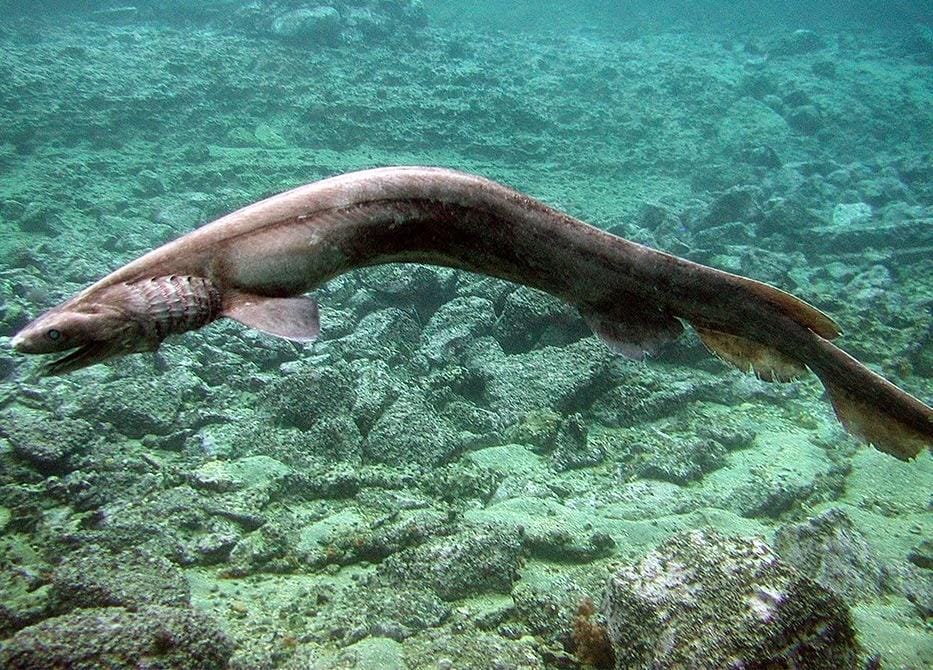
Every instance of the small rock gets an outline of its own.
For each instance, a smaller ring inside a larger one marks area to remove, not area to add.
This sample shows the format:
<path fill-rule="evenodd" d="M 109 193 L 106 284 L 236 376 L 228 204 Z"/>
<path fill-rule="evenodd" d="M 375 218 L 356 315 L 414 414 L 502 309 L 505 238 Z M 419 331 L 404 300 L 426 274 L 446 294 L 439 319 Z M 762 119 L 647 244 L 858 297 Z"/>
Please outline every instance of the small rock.
<path fill-rule="evenodd" d="M 484 527 L 467 530 L 453 537 L 441 538 L 430 543 L 392 555 L 380 565 L 379 574 L 383 581 L 409 583 L 416 581 L 420 585 L 427 585 L 443 599 L 448 601 L 489 592 L 508 593 L 518 577 L 519 562 L 522 550 L 522 540 L 519 534 L 507 529 Z"/>
<path fill-rule="evenodd" d="M 495 316 L 494 306 L 490 301 L 474 296 L 456 298 L 440 307 L 431 318 L 421 334 L 422 344 L 420 351 L 432 362 L 441 363 L 449 359 L 451 352 L 464 342 L 491 332 Z"/>
<path fill-rule="evenodd" d="M 570 413 L 587 409 L 599 395 L 610 387 L 609 364 L 613 357 L 606 347 L 595 338 L 589 337 L 564 347 L 547 347 L 520 354 L 506 355 L 497 341 L 492 338 L 480 338 L 469 345 L 464 365 L 478 378 L 485 380 L 483 394 L 494 411 L 511 416 L 517 416 L 533 410 L 548 408 L 560 413 Z"/>
<path fill-rule="evenodd" d="M 317 421 L 323 417 L 348 413 L 354 401 L 354 387 L 344 370 L 331 366 L 320 367 L 312 363 L 300 363 L 291 373 L 272 382 L 261 394 L 262 403 L 279 423 L 304 430 L 311 429 Z"/>
<path fill-rule="evenodd" d="M 833 211 L 832 218 L 832 223 L 834 227 L 839 227 L 844 228 L 862 225 L 870 223 L 872 216 L 872 210 L 871 206 L 865 203 L 859 202 L 857 203 L 841 203 L 836 205 Z"/>
<path fill-rule="evenodd" d="M 421 330 L 417 321 L 407 312 L 393 307 L 370 313 L 361 319 L 353 332 L 335 343 L 341 351 L 346 352 L 346 358 L 353 360 L 361 358 L 389 361 L 398 358 L 409 361 L 412 353 L 420 346 Z"/>
<path fill-rule="evenodd" d="M 506 353 L 516 353 L 529 351 L 537 344 L 548 329 L 554 327 L 555 323 L 569 333 L 574 330 L 566 318 L 561 318 L 568 309 L 550 295 L 525 287 L 518 287 L 508 295 L 494 326 L 494 335 Z"/>
<path fill-rule="evenodd" d="M 640 477 L 660 480 L 682 485 L 700 479 L 705 474 L 721 467 L 725 462 L 726 448 L 719 442 L 713 439 L 687 439 L 677 436 L 653 436 L 642 444 L 644 455 L 634 468 L 634 472 Z"/>
<path fill-rule="evenodd" d="M 134 379 L 115 381 L 103 389 L 94 386 L 81 395 L 80 400 L 85 412 L 90 416 L 109 423 L 121 434 L 131 438 L 141 438 L 146 435 L 163 435 L 171 432 L 176 428 L 175 420 L 184 403 L 185 397 L 185 389 L 167 385 L 163 379 L 145 380 Z"/>
<path fill-rule="evenodd" d="M 370 461 L 400 465 L 415 463 L 425 465 L 437 465 L 450 459 L 463 445 L 462 436 L 415 391 L 406 391 L 386 410 L 373 426 L 364 445 L 364 453 Z"/>
<path fill-rule="evenodd" d="M 362 458 L 362 450 L 363 438 L 356 423 L 350 417 L 339 414 L 334 416 L 326 416 L 316 422 L 312 428 L 305 433 L 309 449 L 318 457 L 329 463 L 347 462 L 352 463 L 359 463 Z"/>
<path fill-rule="evenodd" d="M 771 51 L 776 55 L 796 55 L 814 52 L 825 48 L 825 41 L 816 33 L 810 30 L 801 29 L 793 31 L 790 35 L 782 37 Z"/>
<path fill-rule="evenodd" d="M 333 612 L 326 610 L 317 618 L 329 620 L 333 637 L 343 637 L 346 641 L 355 642 L 367 636 L 388 637 L 397 641 L 403 640 L 420 631 L 439 626 L 450 617 L 450 606 L 429 590 L 405 586 L 384 587 L 379 585 L 369 585 L 364 589 L 354 592 L 352 602 L 334 602 Z"/>
<path fill-rule="evenodd" d="M 352 415 L 360 431 L 365 435 L 370 431 L 373 425 L 383 412 L 398 396 L 401 390 L 400 385 L 393 377 L 387 364 L 382 360 L 368 360 L 363 359 L 351 362 L 351 374 L 355 383 L 356 391 L 352 409 Z"/>
<path fill-rule="evenodd" d="M 923 540 L 920 544 L 912 548 L 908 554 L 908 560 L 918 567 L 927 570 L 933 570 L 933 541 L 927 540 Z"/>
<path fill-rule="evenodd" d="M 758 219 L 761 213 L 758 203 L 762 195 L 759 188 L 752 186 L 736 186 L 724 192 L 717 195 L 710 204 L 707 212 L 700 222 L 702 228 L 708 228 L 732 222 L 752 222 Z"/>
<path fill-rule="evenodd" d="M 57 235 L 64 227 L 60 214 L 50 207 L 32 204 L 28 205 L 18 221 L 19 226 L 22 231 L 27 233 L 47 235 Z"/>
<path fill-rule="evenodd" d="M 605 448 L 598 444 L 590 444 L 588 440 L 588 427 L 581 414 L 575 413 L 565 418 L 560 425 L 554 442 L 555 446 L 552 461 L 556 470 L 561 471 L 599 465 L 605 459 L 606 453 Z"/>
<path fill-rule="evenodd" d="M 335 8 L 327 6 L 298 9 L 284 13 L 273 20 L 271 28 L 272 34 L 283 39 L 311 43 L 333 45 L 339 43 L 341 24 L 341 18 L 339 13 Z"/>
<path fill-rule="evenodd" d="M 252 486 L 268 485 L 287 474 L 290 470 L 286 465 L 270 457 L 259 455 L 231 461 L 214 460 L 206 462 L 194 471 L 190 477 L 191 484 L 196 488 L 220 492 L 232 491 Z"/>
<path fill-rule="evenodd" d="M 90 423 L 79 419 L 56 418 L 46 414 L 27 410 L 28 411 L 7 411 L 0 420 L 0 437 L 6 438 L 12 447 L 13 453 L 26 461 L 34 468 L 44 474 L 63 474 L 74 467 L 74 462 L 79 456 L 93 451 L 100 438 L 99 433 Z"/>
<path fill-rule="evenodd" d="M 812 135 L 818 132 L 822 128 L 823 124 L 822 116 L 817 108 L 812 105 L 805 105 L 792 110 L 787 117 L 787 122 L 792 128 L 805 135 Z"/>

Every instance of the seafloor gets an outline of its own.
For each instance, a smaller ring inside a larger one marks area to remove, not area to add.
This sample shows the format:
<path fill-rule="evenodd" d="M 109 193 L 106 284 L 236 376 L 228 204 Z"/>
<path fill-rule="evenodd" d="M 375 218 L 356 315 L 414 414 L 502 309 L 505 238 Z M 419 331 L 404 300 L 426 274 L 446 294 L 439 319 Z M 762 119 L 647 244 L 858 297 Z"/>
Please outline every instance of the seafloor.
<path fill-rule="evenodd" d="M 33 361 L 0 352 L 0 635 L 6 660 L 36 658 L 92 654 L 101 620 L 145 628 L 149 617 L 186 634 L 204 666 L 266 668 L 574 668 L 582 662 L 573 620 L 603 601 L 607 577 L 682 530 L 700 528 L 765 539 L 782 560 L 839 596 L 850 609 L 865 664 L 890 668 L 933 668 L 932 458 L 903 463 L 856 442 L 841 431 L 814 378 L 776 387 L 739 374 L 713 358 L 690 335 L 645 365 L 614 357 L 586 331 L 576 314 L 545 296 L 497 281 L 441 269 L 399 265 L 338 277 L 321 291 L 323 336 L 305 349 L 223 322 L 165 343 L 158 358 L 134 356 L 58 379 L 35 379 Z M 321 176 L 372 165 L 420 163 L 459 167 L 500 179 L 618 234 L 789 289 L 838 318 L 849 351 L 928 402 L 933 396 L 933 39 L 929 32 L 795 31 L 777 26 L 756 33 L 630 32 L 622 36 L 495 31 L 395 15 L 386 30 L 317 24 L 312 39 L 281 29 L 252 32 L 210 17 L 168 22 L 123 12 L 9 19 L 0 28 L 0 335 L 9 336 L 30 317 L 140 253 L 242 204 Z M 154 658 L 180 641 L 166 632 L 146 653 Z"/>

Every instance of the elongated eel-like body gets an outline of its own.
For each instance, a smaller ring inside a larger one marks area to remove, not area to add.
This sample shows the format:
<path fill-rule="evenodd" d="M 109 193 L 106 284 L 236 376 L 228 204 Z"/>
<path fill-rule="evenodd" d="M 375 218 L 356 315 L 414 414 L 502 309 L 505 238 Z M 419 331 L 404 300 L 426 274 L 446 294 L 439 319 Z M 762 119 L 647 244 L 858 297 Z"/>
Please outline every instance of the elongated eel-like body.
<path fill-rule="evenodd" d="M 351 173 L 303 186 L 238 210 L 157 249 L 120 268 L 30 324 L 14 337 L 13 346 L 24 353 L 72 352 L 48 366 L 51 373 L 63 373 L 127 352 L 155 349 L 164 335 L 202 326 L 217 317 L 228 316 L 265 331 L 294 339 L 312 339 L 317 333 L 317 310 L 308 299 L 296 298 L 336 276 L 356 268 L 392 262 L 416 262 L 447 266 L 498 277 L 548 292 L 578 308 L 599 335 L 617 350 L 635 357 L 654 352 L 659 343 L 677 336 L 684 320 L 697 329 L 706 344 L 728 360 L 767 379 L 789 379 L 809 367 L 823 382 L 845 427 L 897 457 L 907 460 L 933 444 L 933 412 L 927 405 L 881 378 L 828 341 L 839 333 L 831 319 L 813 307 L 776 288 L 645 247 L 586 224 L 515 190 L 481 177 L 440 168 L 392 167 Z M 159 332 L 146 321 L 167 312 L 152 287 L 140 298 L 144 282 L 172 285 L 173 316 Z M 190 290 L 177 290 L 180 281 L 193 282 Z"/>

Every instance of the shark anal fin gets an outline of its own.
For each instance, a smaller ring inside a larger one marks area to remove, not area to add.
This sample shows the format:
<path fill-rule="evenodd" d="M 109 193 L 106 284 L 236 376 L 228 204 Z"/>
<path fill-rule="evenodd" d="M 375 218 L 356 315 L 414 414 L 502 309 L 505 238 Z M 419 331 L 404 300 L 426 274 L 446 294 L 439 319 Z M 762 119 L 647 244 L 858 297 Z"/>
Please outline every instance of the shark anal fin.
<path fill-rule="evenodd" d="M 803 364 L 770 347 L 765 346 L 744 338 L 697 326 L 695 329 L 701 340 L 708 349 L 725 361 L 733 365 L 743 372 L 752 372 L 762 380 L 770 382 L 784 382 L 791 381 L 804 375 L 807 369 Z"/>
<path fill-rule="evenodd" d="M 587 323 L 597 336 L 607 345 L 610 350 L 631 360 L 643 361 L 647 356 L 655 356 L 665 344 L 677 338 L 683 331 L 683 325 L 675 318 L 664 313 L 651 314 L 635 313 L 627 314 L 621 319 L 607 316 L 597 311 L 584 311 L 583 316 Z"/>
<path fill-rule="evenodd" d="M 285 339 L 300 342 L 308 342 L 316 339 L 320 331 L 319 312 L 317 302 L 312 298 L 304 296 L 285 298 L 276 298 L 244 293 L 237 293 L 225 300 L 223 315 L 256 330 Z"/>

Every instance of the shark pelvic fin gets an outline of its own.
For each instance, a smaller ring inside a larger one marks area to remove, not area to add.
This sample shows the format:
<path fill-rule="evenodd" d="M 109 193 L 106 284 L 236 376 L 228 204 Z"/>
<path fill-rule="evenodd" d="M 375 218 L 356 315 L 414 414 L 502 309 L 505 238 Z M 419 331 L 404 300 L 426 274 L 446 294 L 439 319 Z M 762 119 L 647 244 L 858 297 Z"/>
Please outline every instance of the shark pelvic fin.
<path fill-rule="evenodd" d="M 300 342 L 308 342 L 316 339 L 320 331 L 319 312 L 317 302 L 312 298 L 305 296 L 286 298 L 276 298 L 245 293 L 236 293 L 225 300 L 223 315 L 256 330 L 285 339 Z"/>
<path fill-rule="evenodd" d="M 656 356 L 664 344 L 676 339 L 683 331 L 683 325 L 675 318 L 665 313 L 636 313 L 626 314 L 624 318 L 616 318 L 597 311 L 584 311 L 582 313 L 587 324 L 612 352 L 619 354 L 631 360 L 642 361 L 648 356 Z"/>

